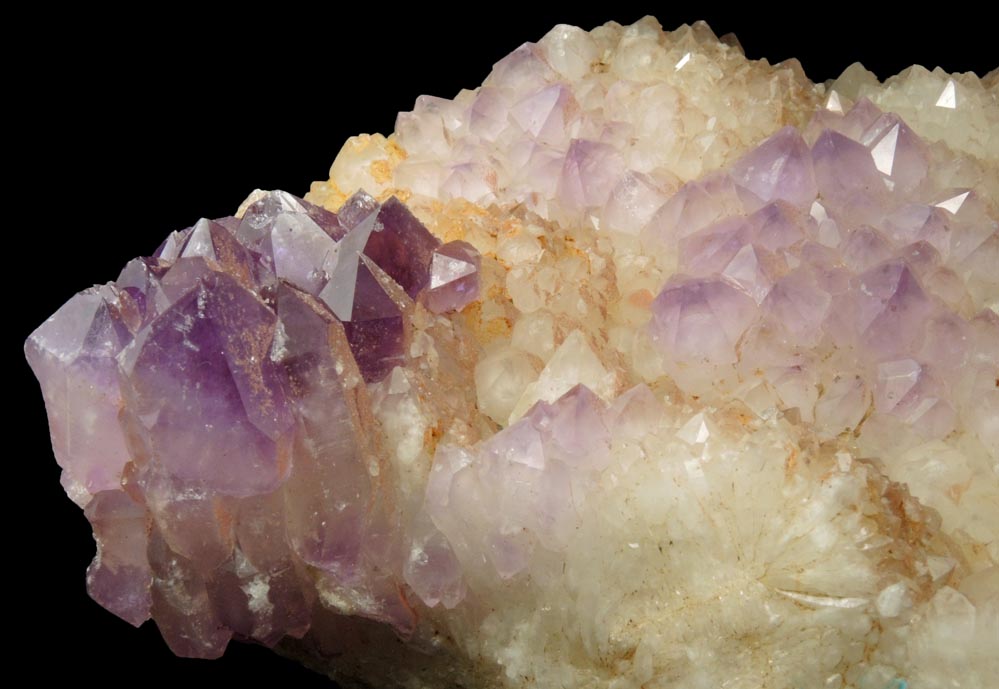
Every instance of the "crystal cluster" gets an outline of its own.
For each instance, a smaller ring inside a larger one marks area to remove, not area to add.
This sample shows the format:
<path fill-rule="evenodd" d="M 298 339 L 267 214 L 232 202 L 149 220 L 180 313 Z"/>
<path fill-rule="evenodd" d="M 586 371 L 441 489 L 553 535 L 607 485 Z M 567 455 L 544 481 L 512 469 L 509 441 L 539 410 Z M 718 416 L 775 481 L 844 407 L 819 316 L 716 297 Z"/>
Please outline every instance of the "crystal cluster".
<path fill-rule="evenodd" d="M 500 61 L 482 86 L 451 99 L 421 98 L 391 136 L 354 137 L 304 201 L 283 192 L 254 192 L 236 214 L 170 235 L 153 258 L 132 260 L 115 282 L 80 293 L 30 336 L 25 351 L 41 383 L 64 486 L 92 522 L 99 549 L 86 579 L 93 598 L 134 625 L 152 617 L 177 654 L 217 657 L 232 637 L 260 641 L 338 678 L 377 686 L 612 687 L 985 687 L 999 674 L 999 153 L 999 80 L 912 68 L 882 84 L 857 65 L 831 84 L 810 83 L 798 65 L 748 61 L 733 38 L 717 39 L 703 23 L 667 34 L 648 18 L 626 28 L 612 23 L 588 32 L 563 25 Z"/>
<path fill-rule="evenodd" d="M 272 645 L 286 635 L 301 636 L 308 628 L 316 596 L 333 596 L 356 613 L 391 624 L 402 634 L 411 631 L 415 616 L 400 594 L 398 516 L 380 471 L 381 455 L 365 387 L 405 362 L 405 317 L 424 294 L 435 312 L 462 307 L 475 297 L 478 254 L 464 242 L 442 244 L 395 198 L 380 204 L 360 191 L 336 215 L 281 191 L 252 196 L 240 218 L 199 221 L 194 227 L 171 235 L 152 258 L 132 260 L 114 283 L 80 292 L 35 332 L 26 344 L 28 359 L 41 381 L 65 488 L 92 521 L 99 551 L 87 575 L 88 591 L 100 603 L 136 626 L 152 616 L 175 653 L 201 657 L 218 656 L 234 634 Z"/>

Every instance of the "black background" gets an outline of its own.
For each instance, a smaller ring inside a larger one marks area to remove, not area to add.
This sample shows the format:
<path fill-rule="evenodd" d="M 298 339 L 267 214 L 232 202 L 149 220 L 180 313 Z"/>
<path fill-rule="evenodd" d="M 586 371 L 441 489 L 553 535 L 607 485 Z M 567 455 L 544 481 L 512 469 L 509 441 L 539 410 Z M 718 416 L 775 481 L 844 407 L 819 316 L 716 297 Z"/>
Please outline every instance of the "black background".
<path fill-rule="evenodd" d="M 501 2 L 497 17 L 476 19 L 495 5 L 475 2 L 456 16 L 423 4 L 398 12 L 368 2 L 317 12 L 283 5 L 262 13 L 210 20 L 201 12 L 182 13 L 151 5 L 141 17 L 88 11 L 39 19 L 27 33 L 29 48 L 8 53 L 7 81 L 14 94 L 3 108 L 18 121 L 5 132 L 6 158 L 14 173 L 13 224 L 8 226 L 8 301 L 19 314 L 11 338 L 17 343 L 78 289 L 113 278 L 130 257 L 150 254 L 168 231 L 190 225 L 199 217 L 228 215 L 256 187 L 304 194 L 311 180 L 323 179 L 343 140 L 357 132 L 391 132 L 396 112 L 409 109 L 422 93 L 448 97 L 480 83 L 494 62 L 526 40 L 536 40 L 558 21 L 590 28 L 612 18 L 626 24 L 651 11 L 615 1 L 607 11 L 526 9 Z M 94 681 L 107 688 L 188 680 L 249 682 L 252 687 L 277 679 L 297 688 L 332 685 L 261 648 L 233 643 L 222 660 L 208 662 L 174 658 L 150 622 L 138 631 L 103 610 L 85 595 L 84 572 L 94 549 L 83 514 L 62 494 L 48 441 L 41 396 L 22 357 L 14 351 L 16 423 L 8 428 L 12 442 L 7 462 L 8 538 L 5 555 L 6 608 L 7 672 L 24 669 L 42 681 Z M 656 12 L 666 29 L 704 17 L 719 35 L 735 31 L 749 56 L 777 61 L 797 56 L 813 80 L 833 78 L 856 59 L 883 77 L 915 63 L 983 74 L 999 64 L 988 21 L 975 22 L 964 12 L 941 6 L 919 16 L 892 3 L 883 13 L 831 4 L 798 4 L 794 14 L 768 4 L 733 11 L 664 2 Z"/>

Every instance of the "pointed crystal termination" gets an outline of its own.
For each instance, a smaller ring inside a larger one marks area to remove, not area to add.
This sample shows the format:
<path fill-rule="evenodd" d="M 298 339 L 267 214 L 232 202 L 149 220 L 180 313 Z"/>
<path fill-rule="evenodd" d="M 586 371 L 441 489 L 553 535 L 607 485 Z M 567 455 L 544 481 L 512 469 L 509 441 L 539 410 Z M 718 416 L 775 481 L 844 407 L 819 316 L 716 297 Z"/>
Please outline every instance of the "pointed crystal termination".
<path fill-rule="evenodd" d="M 133 337 L 126 323 L 128 302 L 135 306 L 137 301 L 110 285 L 85 290 L 72 298 L 34 332 L 25 345 L 27 359 L 42 386 L 55 456 L 63 470 L 62 483 L 68 494 L 74 501 L 84 507 L 97 492 L 119 489 L 123 470 L 130 460 L 125 435 L 118 422 L 118 412 L 123 401 L 115 358 Z"/>
<path fill-rule="evenodd" d="M 405 361 L 406 317 L 426 290 L 432 302 L 459 309 L 477 297 L 478 253 L 462 242 L 443 247 L 397 199 L 380 205 L 362 191 L 345 206 L 341 217 L 283 192 L 256 192 L 239 218 L 204 220 L 167 238 L 155 258 L 130 261 L 116 283 L 80 292 L 30 336 L 24 348 L 47 402 L 54 448 L 69 495 L 87 511 L 99 549 L 86 579 L 92 598 L 134 625 L 155 618 L 167 642 L 180 656 L 215 657 L 234 635 L 272 645 L 287 635 L 301 637 L 310 627 L 313 602 L 322 598 L 333 611 L 381 620 L 404 634 L 413 628 L 412 612 L 399 593 L 403 565 L 391 544 L 398 516 L 392 500 L 377 481 L 384 459 L 365 398 L 364 382 L 379 380 Z"/>
<path fill-rule="evenodd" d="M 350 317 L 342 320 L 347 338 L 360 370 L 366 381 L 381 380 L 394 366 L 403 364 L 403 315 L 409 301 L 404 292 L 392 283 L 377 266 L 362 254 L 358 261 L 354 286 L 354 301 Z"/>
<path fill-rule="evenodd" d="M 733 176 L 736 181 L 765 201 L 781 199 L 800 207 L 808 207 L 815 198 L 817 191 L 815 177 L 807 144 L 795 128 L 785 127 L 740 160 L 733 168 Z"/>
<path fill-rule="evenodd" d="M 827 433 L 832 428 L 855 428 L 868 416 L 874 429 L 902 422 L 919 429 L 916 438 L 944 438 L 955 429 L 955 409 L 967 403 L 968 388 L 942 383 L 934 371 L 942 360 L 956 357 L 947 347 L 926 341 L 929 326 L 945 318 L 965 326 L 975 312 L 962 278 L 973 285 L 974 273 L 962 256 L 970 245 L 974 256 L 986 256 L 985 234 L 995 234 L 996 222 L 975 210 L 971 192 L 928 186 L 928 148 L 898 116 L 883 113 L 863 99 L 844 113 L 818 112 L 813 121 L 830 127 L 810 134 L 816 139 L 810 150 L 795 129 L 785 127 L 735 163 L 730 180 L 753 196 L 739 197 L 723 184 L 695 181 L 683 186 L 650 223 L 655 230 L 675 209 L 674 232 L 688 232 L 679 238 L 676 270 L 652 303 L 649 333 L 670 375 L 691 395 L 714 395 L 740 376 L 763 380 L 781 404 Z M 892 387 L 909 378 L 887 374 L 900 366 L 912 371 L 911 394 L 901 395 Z M 953 346 L 962 357 L 967 336 L 957 333 Z M 963 212 L 976 220 L 966 225 L 955 217 Z M 821 363 L 825 358 L 844 370 Z M 757 209 L 759 199 L 772 202 Z"/>
<path fill-rule="evenodd" d="M 430 279 L 430 268 L 436 248 L 441 244 L 397 198 L 393 197 L 380 206 L 377 216 L 376 225 L 364 246 L 363 253 L 384 271 L 391 278 L 400 285 L 409 297 L 414 298 L 425 288 Z"/>
<path fill-rule="evenodd" d="M 467 305 L 477 300 L 479 295 L 479 274 L 481 259 L 479 252 L 465 241 L 454 241 L 443 245 L 434 251 L 431 265 L 429 286 L 425 293 L 425 300 L 428 308 L 435 313 L 445 313 L 451 311 L 459 311 Z"/>

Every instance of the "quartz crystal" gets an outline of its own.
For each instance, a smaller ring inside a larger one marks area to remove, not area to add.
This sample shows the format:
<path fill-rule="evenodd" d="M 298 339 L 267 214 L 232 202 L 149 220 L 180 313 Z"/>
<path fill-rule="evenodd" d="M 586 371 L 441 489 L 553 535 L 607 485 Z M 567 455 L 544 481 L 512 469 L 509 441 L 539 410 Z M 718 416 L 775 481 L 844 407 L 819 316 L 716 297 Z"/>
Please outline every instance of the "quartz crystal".
<path fill-rule="evenodd" d="M 999 659 L 999 78 L 911 68 L 883 83 L 857 64 L 832 83 L 813 84 L 796 64 L 747 60 L 734 38 L 717 39 L 703 22 L 667 33 L 648 18 L 631 26 L 557 27 L 498 62 L 482 86 L 448 99 L 422 96 L 389 136 L 352 137 L 304 199 L 281 191 L 254 192 L 232 217 L 201 221 L 168 237 L 153 257 L 131 260 L 115 281 L 78 293 L 30 336 L 24 349 L 43 391 L 63 486 L 92 524 L 98 551 L 86 575 L 90 596 L 134 626 L 152 618 L 175 654 L 217 658 L 232 639 L 259 641 L 345 682 L 405 687 L 813 687 L 867 689 L 995 686 Z"/>

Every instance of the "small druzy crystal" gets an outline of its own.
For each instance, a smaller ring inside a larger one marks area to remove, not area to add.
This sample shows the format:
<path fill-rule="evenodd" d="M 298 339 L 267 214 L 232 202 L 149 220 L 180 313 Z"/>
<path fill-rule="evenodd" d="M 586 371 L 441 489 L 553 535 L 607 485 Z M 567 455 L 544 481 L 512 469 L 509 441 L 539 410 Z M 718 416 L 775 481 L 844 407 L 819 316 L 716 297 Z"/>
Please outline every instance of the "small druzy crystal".
<path fill-rule="evenodd" d="M 460 310 L 465 306 L 478 298 L 480 261 L 480 255 L 474 247 L 463 241 L 452 241 L 438 248 L 434 252 L 431 264 L 430 281 L 426 299 L 428 308 L 435 313 L 441 313 Z"/>
<path fill-rule="evenodd" d="M 232 217 L 201 221 L 166 238 L 153 257 L 129 261 L 116 281 L 78 293 L 30 336 L 24 349 L 42 388 L 64 487 L 92 524 L 98 553 L 87 572 L 88 591 L 102 606 L 136 626 L 151 617 L 179 656 L 217 657 L 234 637 L 272 646 L 338 678 L 379 686 L 574 687 L 987 687 L 999 674 L 999 79 L 912 68 L 882 83 L 857 64 L 829 84 L 812 84 L 796 63 L 753 62 L 701 23 L 668 33 L 648 18 L 631 26 L 559 27 L 499 61 L 482 86 L 449 100 L 422 96 L 390 135 L 352 138 L 305 200 L 281 191 L 254 192 Z"/>

